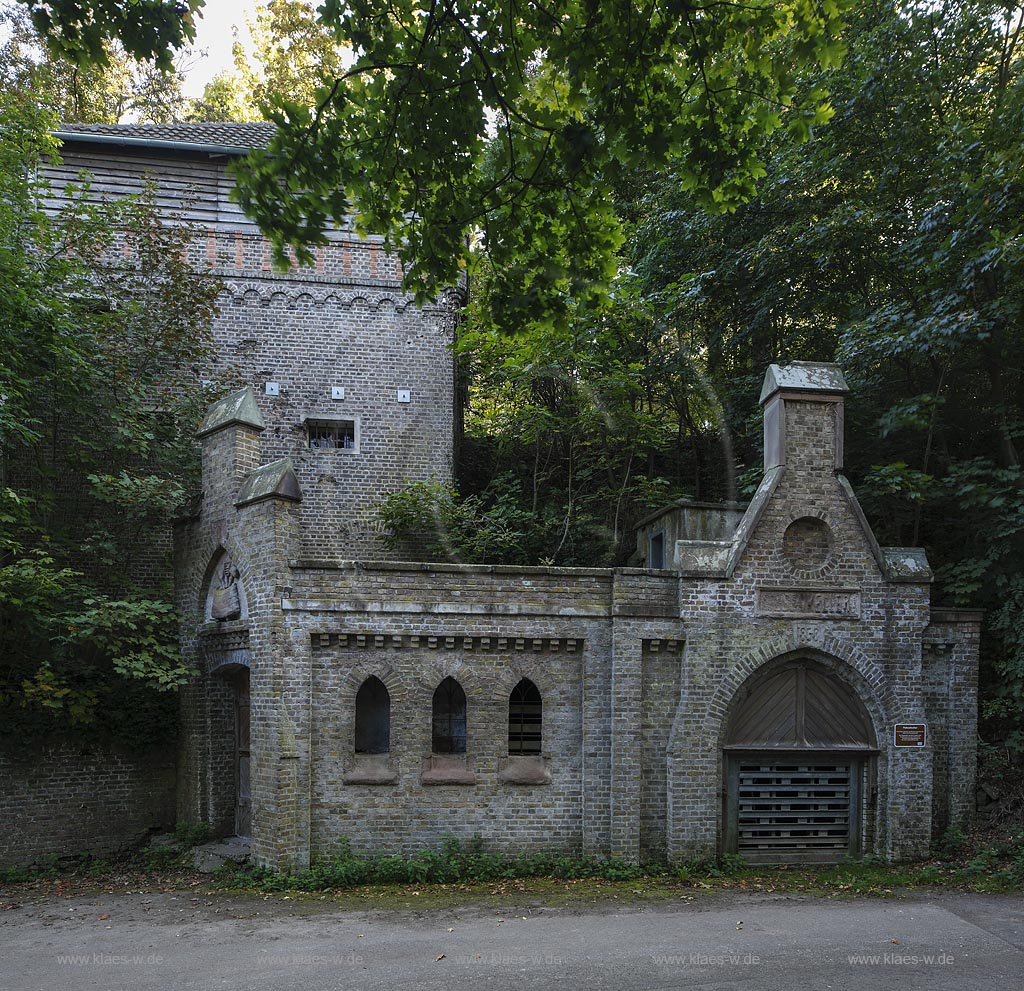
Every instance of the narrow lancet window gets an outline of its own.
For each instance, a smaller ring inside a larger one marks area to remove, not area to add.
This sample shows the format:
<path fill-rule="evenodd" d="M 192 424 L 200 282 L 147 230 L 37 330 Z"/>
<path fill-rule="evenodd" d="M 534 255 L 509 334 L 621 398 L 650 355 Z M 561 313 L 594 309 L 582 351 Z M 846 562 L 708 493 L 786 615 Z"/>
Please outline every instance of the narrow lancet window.
<path fill-rule="evenodd" d="M 462 754 L 466 752 L 466 714 L 467 702 L 465 692 L 456 680 L 448 676 L 440 684 L 433 695 L 432 749 L 435 754 Z"/>
<path fill-rule="evenodd" d="M 374 675 L 364 681 L 356 695 L 355 712 L 355 749 L 356 753 L 377 754 L 388 753 L 390 748 L 390 696 L 384 683 Z"/>
<path fill-rule="evenodd" d="M 509 706 L 508 755 L 537 755 L 541 754 L 542 734 L 542 699 L 539 691 L 533 682 L 528 679 L 522 679 L 510 693 Z"/>

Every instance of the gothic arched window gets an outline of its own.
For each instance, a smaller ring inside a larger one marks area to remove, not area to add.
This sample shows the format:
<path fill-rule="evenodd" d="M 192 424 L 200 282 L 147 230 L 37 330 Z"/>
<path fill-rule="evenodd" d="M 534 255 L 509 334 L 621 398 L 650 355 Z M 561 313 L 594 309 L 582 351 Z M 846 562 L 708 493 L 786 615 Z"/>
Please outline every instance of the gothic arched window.
<path fill-rule="evenodd" d="M 508 755 L 537 755 L 541 754 L 542 732 L 542 699 L 539 691 L 533 682 L 524 678 L 512 690 L 509 700 Z"/>
<path fill-rule="evenodd" d="M 388 753 L 390 748 L 390 696 L 386 687 L 380 679 L 371 675 L 362 684 L 356 696 L 355 707 L 355 753 L 378 754 Z"/>
<path fill-rule="evenodd" d="M 437 754 L 464 754 L 466 750 L 466 712 L 467 702 L 465 692 L 456 680 L 448 676 L 439 684 L 433 696 L 432 715 L 432 751 Z"/>

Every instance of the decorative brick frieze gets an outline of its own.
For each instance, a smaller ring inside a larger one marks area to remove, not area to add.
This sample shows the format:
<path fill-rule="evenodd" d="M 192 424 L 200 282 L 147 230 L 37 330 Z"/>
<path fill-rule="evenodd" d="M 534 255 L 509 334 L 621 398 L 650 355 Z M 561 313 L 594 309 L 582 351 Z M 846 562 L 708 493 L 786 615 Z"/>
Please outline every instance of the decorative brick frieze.
<path fill-rule="evenodd" d="M 527 637 L 512 637 L 496 635 L 453 635 L 389 633 L 360 631 L 356 632 L 322 632 L 312 634 L 313 650 L 336 649 L 353 650 L 376 649 L 400 649 L 459 650 L 479 653 L 494 652 L 500 653 L 517 652 L 542 653 L 575 653 L 583 650 L 583 641 L 577 638 Z"/>

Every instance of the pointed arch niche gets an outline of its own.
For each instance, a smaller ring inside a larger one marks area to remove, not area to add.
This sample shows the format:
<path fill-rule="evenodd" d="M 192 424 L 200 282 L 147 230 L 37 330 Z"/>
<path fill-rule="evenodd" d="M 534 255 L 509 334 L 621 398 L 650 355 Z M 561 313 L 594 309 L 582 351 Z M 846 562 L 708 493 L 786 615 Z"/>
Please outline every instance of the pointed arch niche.
<path fill-rule="evenodd" d="M 877 740 L 868 710 L 852 686 L 811 658 L 798 656 L 756 674 L 740 687 L 729 711 L 723 745 L 723 769 L 725 777 L 724 852 L 738 854 L 751 863 L 831 863 L 862 855 L 870 846 L 873 834 Z"/>
<path fill-rule="evenodd" d="M 421 783 L 425 785 L 474 785 L 477 781 L 471 757 L 467 754 L 468 728 L 468 700 L 465 691 L 459 681 L 449 675 L 438 684 L 432 695 L 431 706 L 431 753 L 424 761 Z"/>
<path fill-rule="evenodd" d="M 550 767 L 543 753 L 543 698 L 535 683 L 529 678 L 523 677 L 513 688 L 508 697 L 508 757 L 499 763 L 499 780 L 502 784 L 515 785 L 542 785 L 551 783 Z"/>
<path fill-rule="evenodd" d="M 222 550 L 213 560 L 207 572 L 204 616 L 207 622 L 222 624 L 247 621 L 248 617 L 247 599 L 240 572 L 227 552 Z"/>
<path fill-rule="evenodd" d="M 353 753 L 349 768 L 344 777 L 345 784 L 379 785 L 392 784 L 398 779 L 397 771 L 391 760 L 391 696 L 386 685 L 378 676 L 371 674 L 363 680 L 354 696 L 351 726 Z"/>

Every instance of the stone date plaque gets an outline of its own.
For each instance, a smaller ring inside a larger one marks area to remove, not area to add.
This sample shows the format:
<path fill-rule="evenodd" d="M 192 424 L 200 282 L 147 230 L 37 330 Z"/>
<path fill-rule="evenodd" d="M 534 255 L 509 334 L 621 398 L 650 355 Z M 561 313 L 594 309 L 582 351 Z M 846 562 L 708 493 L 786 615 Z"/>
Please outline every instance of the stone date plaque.
<path fill-rule="evenodd" d="M 832 588 L 788 586 L 784 587 L 763 587 L 758 589 L 757 608 L 758 615 L 773 617 L 829 619 L 859 619 L 861 615 L 860 590 L 853 588 Z"/>

